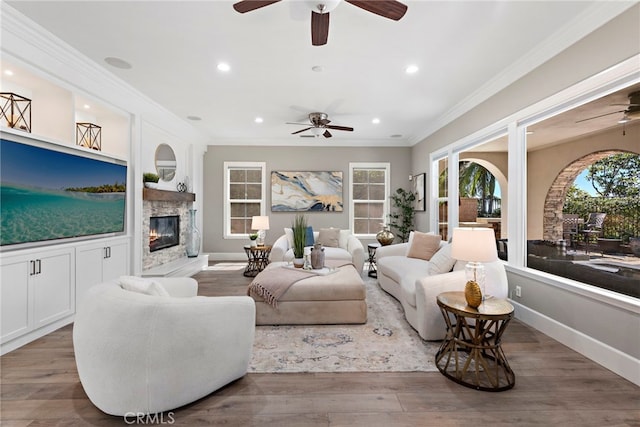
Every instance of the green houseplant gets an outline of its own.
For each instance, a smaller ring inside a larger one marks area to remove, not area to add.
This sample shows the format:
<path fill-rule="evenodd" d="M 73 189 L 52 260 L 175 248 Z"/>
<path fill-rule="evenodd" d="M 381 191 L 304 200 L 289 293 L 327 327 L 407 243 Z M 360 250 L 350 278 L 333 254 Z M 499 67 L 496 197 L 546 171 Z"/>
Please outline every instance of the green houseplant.
<path fill-rule="evenodd" d="M 307 226 L 306 219 L 303 214 L 297 214 L 294 219 L 292 227 L 293 235 L 293 251 L 295 260 L 293 265 L 301 267 L 303 264 L 305 242 L 306 240 L 306 230 Z"/>
<path fill-rule="evenodd" d="M 414 204 L 416 197 L 415 193 L 399 188 L 390 197 L 395 211 L 389 215 L 390 221 L 389 226 L 397 231 L 396 236 L 403 242 L 407 241 L 411 230 L 413 229 L 414 216 L 415 216 Z"/>
<path fill-rule="evenodd" d="M 143 174 L 143 182 L 145 183 L 150 182 L 154 183 L 158 183 L 159 179 L 159 177 L 157 174 L 148 172 Z"/>

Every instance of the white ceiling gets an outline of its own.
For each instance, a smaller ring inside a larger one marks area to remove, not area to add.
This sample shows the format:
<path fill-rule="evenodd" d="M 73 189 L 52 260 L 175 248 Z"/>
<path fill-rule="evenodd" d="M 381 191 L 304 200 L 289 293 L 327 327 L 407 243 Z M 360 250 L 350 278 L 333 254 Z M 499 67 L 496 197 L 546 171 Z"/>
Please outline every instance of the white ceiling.
<path fill-rule="evenodd" d="M 306 122 L 307 114 L 316 110 L 328 113 L 332 124 L 355 127 L 355 132 L 332 131 L 331 143 L 354 145 L 413 145 L 571 44 L 600 10 L 603 2 L 562 1 L 403 1 L 409 6 L 406 15 L 396 23 L 343 2 L 331 13 L 328 45 L 315 47 L 310 44 L 310 11 L 304 1 L 283 1 L 245 14 L 234 12 L 231 1 L 8 1 L 10 5 L 181 118 L 198 115 L 202 120 L 190 122 L 218 144 L 288 144 L 302 142 L 325 142 L 324 138 L 312 141 L 290 133 L 303 128 L 285 122 Z M 133 66 L 126 71 L 105 64 L 105 57 L 119 57 Z M 218 62 L 228 62 L 232 70 L 224 74 L 216 69 Z M 420 67 L 417 73 L 409 76 L 403 70 L 412 63 Z M 254 123 L 255 117 L 263 117 L 264 123 Z M 322 72 L 312 71 L 313 66 L 322 66 Z M 379 117 L 379 125 L 371 122 Z"/>

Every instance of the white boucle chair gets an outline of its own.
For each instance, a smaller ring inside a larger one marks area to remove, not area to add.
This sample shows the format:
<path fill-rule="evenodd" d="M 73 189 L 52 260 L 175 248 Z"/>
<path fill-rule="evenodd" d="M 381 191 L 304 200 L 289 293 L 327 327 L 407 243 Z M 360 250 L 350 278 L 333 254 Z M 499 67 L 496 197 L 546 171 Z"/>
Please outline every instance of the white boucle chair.
<path fill-rule="evenodd" d="M 255 331 L 255 301 L 247 296 L 223 297 L 209 297 L 197 296 L 197 282 L 191 278 L 154 278 L 171 296 L 154 296 L 122 289 L 119 279 L 97 285 L 89 289 L 78 307 L 73 330 L 73 341 L 76 363 L 81 383 L 91 402 L 105 413 L 120 416 L 135 414 L 153 414 L 174 409 L 194 401 L 245 375 L 250 361 Z"/>

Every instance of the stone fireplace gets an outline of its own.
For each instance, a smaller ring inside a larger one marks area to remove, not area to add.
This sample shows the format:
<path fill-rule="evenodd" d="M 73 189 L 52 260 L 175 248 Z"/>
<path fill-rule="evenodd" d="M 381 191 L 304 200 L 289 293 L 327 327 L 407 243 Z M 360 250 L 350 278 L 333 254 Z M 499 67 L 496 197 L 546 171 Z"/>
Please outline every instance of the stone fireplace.
<path fill-rule="evenodd" d="M 185 238 L 189 221 L 188 212 L 192 205 L 191 201 L 159 200 L 154 200 L 144 199 L 143 204 L 142 238 L 143 244 L 142 265 L 143 271 L 176 260 L 186 257 Z M 177 217 L 178 235 L 178 241 L 176 245 L 166 247 L 161 250 L 151 250 L 151 217 Z"/>

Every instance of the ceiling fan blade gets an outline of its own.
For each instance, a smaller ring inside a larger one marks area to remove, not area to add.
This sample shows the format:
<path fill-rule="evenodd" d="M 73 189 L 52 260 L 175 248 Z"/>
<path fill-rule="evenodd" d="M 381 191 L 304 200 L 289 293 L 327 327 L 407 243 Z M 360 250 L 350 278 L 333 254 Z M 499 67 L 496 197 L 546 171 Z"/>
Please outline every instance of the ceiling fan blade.
<path fill-rule="evenodd" d="M 292 135 L 298 134 L 302 132 L 304 132 L 308 130 L 312 129 L 312 127 L 308 127 L 308 128 L 303 129 L 292 133 Z"/>
<path fill-rule="evenodd" d="M 617 111 L 603 114 L 580 120 L 579 120 L 574 123 L 578 123 L 594 119 L 610 115 L 615 114 L 622 113 L 626 111 L 627 110 L 619 110 L 621 111 Z"/>
<path fill-rule="evenodd" d="M 311 24 L 312 46 L 318 46 L 325 45 L 328 39 L 329 25 L 329 13 L 320 14 L 312 11 L 311 14 Z"/>
<path fill-rule="evenodd" d="M 324 137 L 327 138 L 331 138 L 332 136 L 332 135 L 327 129 L 323 134 Z"/>
<path fill-rule="evenodd" d="M 351 127 L 340 126 L 332 125 L 327 125 L 326 128 L 337 130 L 346 131 L 352 131 L 355 130 Z"/>
<path fill-rule="evenodd" d="M 243 0 L 234 4 L 233 7 L 236 11 L 240 13 L 244 13 L 252 11 L 274 3 L 281 1 L 282 0 Z"/>
<path fill-rule="evenodd" d="M 399 1 L 389 0 L 368 1 L 366 0 L 344 0 L 347 2 L 355 6 L 383 17 L 397 21 L 401 19 L 405 14 L 408 8 L 408 7 Z"/>

